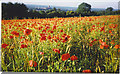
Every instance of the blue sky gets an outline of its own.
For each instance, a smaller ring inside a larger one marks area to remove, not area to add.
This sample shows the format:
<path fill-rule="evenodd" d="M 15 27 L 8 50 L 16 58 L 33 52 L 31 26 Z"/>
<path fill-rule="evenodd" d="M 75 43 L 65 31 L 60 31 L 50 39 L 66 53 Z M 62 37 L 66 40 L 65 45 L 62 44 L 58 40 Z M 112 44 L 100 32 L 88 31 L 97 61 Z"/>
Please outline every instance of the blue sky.
<path fill-rule="evenodd" d="M 1 2 L 14 2 L 12 3 L 16 2 L 28 4 L 44 5 L 48 5 L 59 6 L 75 7 L 79 7 L 77 6 L 83 2 L 85 2 L 91 5 L 93 9 L 94 8 L 102 8 L 113 7 L 114 9 L 118 9 L 118 4 L 119 0 L 1 0 Z"/>

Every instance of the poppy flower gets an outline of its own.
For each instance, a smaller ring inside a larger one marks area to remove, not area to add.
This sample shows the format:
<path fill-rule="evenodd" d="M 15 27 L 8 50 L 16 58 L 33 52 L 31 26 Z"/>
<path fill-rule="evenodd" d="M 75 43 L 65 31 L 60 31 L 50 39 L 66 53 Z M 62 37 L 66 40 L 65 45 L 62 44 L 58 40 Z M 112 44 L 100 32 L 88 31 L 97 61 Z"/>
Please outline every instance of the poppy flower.
<path fill-rule="evenodd" d="M 52 30 L 56 29 L 56 25 L 54 25 L 52 29 Z"/>
<path fill-rule="evenodd" d="M 99 42 L 100 43 L 104 42 L 100 39 Z"/>
<path fill-rule="evenodd" d="M 2 48 L 6 48 L 8 45 L 9 44 L 2 44 Z"/>
<path fill-rule="evenodd" d="M 46 32 L 46 30 L 42 30 L 42 32 Z"/>
<path fill-rule="evenodd" d="M 113 39 L 111 42 L 111 44 L 115 44 Z"/>
<path fill-rule="evenodd" d="M 45 28 L 46 30 L 50 28 L 51 27 L 47 26 Z"/>
<path fill-rule="evenodd" d="M 17 37 L 19 37 L 19 33 L 17 31 L 13 31 L 10 33 Z"/>
<path fill-rule="evenodd" d="M 119 49 L 120 46 L 119 45 L 115 45 L 114 48 Z"/>
<path fill-rule="evenodd" d="M 70 59 L 73 61 L 73 60 L 77 60 L 78 59 L 77 56 L 73 55 L 73 57 L 72 55 Z"/>
<path fill-rule="evenodd" d="M 89 44 L 89 46 L 94 46 L 91 44 Z"/>
<path fill-rule="evenodd" d="M 108 45 L 103 46 L 106 48 L 107 48 L 110 46 Z"/>
<path fill-rule="evenodd" d="M 24 32 L 25 35 L 28 35 L 33 31 L 29 29 L 25 29 Z"/>
<path fill-rule="evenodd" d="M 51 36 L 46 37 L 49 39 L 51 39 Z"/>
<path fill-rule="evenodd" d="M 40 55 L 43 55 L 44 53 L 39 51 Z"/>
<path fill-rule="evenodd" d="M 50 31 L 50 33 L 53 33 L 53 31 Z"/>
<path fill-rule="evenodd" d="M 109 33 L 112 33 L 111 29 L 110 31 L 109 29 Z"/>
<path fill-rule="evenodd" d="M 91 70 L 87 69 L 82 71 L 84 73 L 91 73 Z"/>
<path fill-rule="evenodd" d="M 58 53 L 60 53 L 60 50 L 58 49 L 54 49 L 52 50 Z"/>
<path fill-rule="evenodd" d="M 63 32 L 63 30 L 60 30 L 60 32 Z"/>
<path fill-rule="evenodd" d="M 67 34 L 64 33 L 62 36 L 64 38 Z"/>
<path fill-rule="evenodd" d="M 43 40 L 46 40 L 46 36 L 43 36 L 39 39 Z"/>
<path fill-rule="evenodd" d="M 41 38 L 39 39 L 43 40 L 46 40 L 46 34 L 42 33 L 40 34 Z"/>
<path fill-rule="evenodd" d="M 22 44 L 20 48 L 27 48 L 27 45 Z"/>
<path fill-rule="evenodd" d="M 3 38 L 6 38 L 6 35 L 4 35 Z"/>
<path fill-rule="evenodd" d="M 106 26 L 102 27 L 101 26 L 100 31 L 103 31 L 105 27 Z"/>
<path fill-rule="evenodd" d="M 11 39 L 14 37 L 12 36 L 8 37 Z"/>
<path fill-rule="evenodd" d="M 91 26 L 94 27 L 95 27 L 95 25 Z"/>
<path fill-rule="evenodd" d="M 29 66 L 32 67 L 34 66 L 35 68 L 37 66 L 37 62 L 36 62 L 32 60 L 29 61 Z"/>
<path fill-rule="evenodd" d="M 102 42 L 102 45 L 105 46 L 106 44 L 106 42 Z"/>
<path fill-rule="evenodd" d="M 62 58 L 62 61 L 64 61 L 70 58 L 70 57 L 69 53 L 65 53 L 67 54 L 63 54 L 61 58 Z"/>
<path fill-rule="evenodd" d="M 95 41 L 97 41 L 97 39 L 92 40 Z"/>
<path fill-rule="evenodd" d="M 105 47 L 102 45 L 100 45 L 100 48 L 103 49 Z"/>

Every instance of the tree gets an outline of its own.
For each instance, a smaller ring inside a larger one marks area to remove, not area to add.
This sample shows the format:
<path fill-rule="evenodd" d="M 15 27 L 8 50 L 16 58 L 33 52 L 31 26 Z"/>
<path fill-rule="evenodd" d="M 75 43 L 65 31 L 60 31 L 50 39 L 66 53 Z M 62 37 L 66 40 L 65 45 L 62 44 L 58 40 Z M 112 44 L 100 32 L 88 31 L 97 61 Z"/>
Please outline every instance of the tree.
<path fill-rule="evenodd" d="M 16 17 L 20 18 L 27 17 L 28 9 L 22 2 L 22 4 L 18 3 L 12 4 L 14 3 L 8 2 L 10 3 L 2 3 L 2 18 L 4 18 L 8 19 Z"/>
<path fill-rule="evenodd" d="M 83 3 L 79 5 L 76 11 L 77 12 L 80 14 L 84 15 L 91 12 L 91 5 L 83 2 Z"/>
<path fill-rule="evenodd" d="M 108 7 L 106 10 L 106 15 L 111 15 L 112 13 L 113 8 L 112 7 Z"/>
<path fill-rule="evenodd" d="M 109 7 L 105 10 L 108 11 L 112 11 L 114 9 L 111 7 Z"/>

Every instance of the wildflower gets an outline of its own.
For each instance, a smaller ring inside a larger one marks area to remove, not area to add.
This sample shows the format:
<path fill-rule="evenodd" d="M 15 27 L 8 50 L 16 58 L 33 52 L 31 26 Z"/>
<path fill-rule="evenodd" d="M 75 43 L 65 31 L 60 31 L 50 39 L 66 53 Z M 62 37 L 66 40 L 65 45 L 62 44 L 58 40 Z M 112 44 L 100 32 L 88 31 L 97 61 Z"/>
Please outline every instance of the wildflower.
<path fill-rule="evenodd" d="M 27 48 L 27 45 L 22 44 L 20 48 Z"/>
<path fill-rule="evenodd" d="M 119 45 L 115 45 L 114 48 L 119 49 L 120 46 Z"/>
<path fill-rule="evenodd" d="M 67 54 L 63 54 L 61 58 L 62 58 L 62 61 L 64 61 L 70 58 L 70 57 L 69 53 L 65 53 Z"/>
<path fill-rule="evenodd" d="M 111 44 L 115 44 L 113 39 L 111 42 Z"/>
<path fill-rule="evenodd" d="M 89 44 L 89 46 L 94 46 L 91 44 Z"/>
<path fill-rule="evenodd" d="M 52 29 L 52 30 L 56 29 L 56 25 L 54 25 Z"/>
<path fill-rule="evenodd" d="M 111 29 L 110 31 L 109 29 L 109 33 L 112 33 Z"/>
<path fill-rule="evenodd" d="M 40 55 L 43 55 L 44 53 L 39 51 Z"/>
<path fill-rule="evenodd" d="M 29 29 L 25 29 L 24 32 L 25 35 L 28 35 L 33 31 Z"/>
<path fill-rule="evenodd" d="M 63 30 L 60 30 L 60 32 L 63 32 Z"/>
<path fill-rule="evenodd" d="M 39 39 L 43 40 L 46 40 L 46 34 L 42 33 L 40 34 L 41 38 Z"/>
<path fill-rule="evenodd" d="M 77 60 L 78 59 L 77 56 L 74 55 L 72 56 L 71 57 L 72 62 L 73 60 Z"/>
<path fill-rule="evenodd" d="M 91 73 L 91 70 L 87 69 L 82 71 L 84 73 Z"/>
<path fill-rule="evenodd" d="M 49 39 L 51 39 L 51 36 L 46 37 Z"/>
<path fill-rule="evenodd" d="M 8 37 L 11 39 L 14 37 L 12 36 Z"/>
<path fill-rule="evenodd" d="M 36 62 L 32 60 L 29 61 L 29 66 L 32 67 L 34 66 L 35 68 L 37 66 L 37 62 Z"/>
<path fill-rule="evenodd" d="M 10 33 L 17 37 L 19 37 L 19 33 L 17 31 L 13 31 Z"/>
<path fill-rule="evenodd" d="M 2 48 L 6 48 L 8 45 L 9 44 L 2 44 Z"/>
<path fill-rule="evenodd" d="M 60 53 L 60 50 L 58 49 L 54 49 L 52 50 L 58 53 Z"/>
<path fill-rule="evenodd" d="M 104 42 L 100 39 L 99 42 L 100 43 Z"/>
<path fill-rule="evenodd" d="M 41 31 L 44 32 L 46 32 L 46 30 Z"/>
<path fill-rule="evenodd" d="M 103 49 L 105 47 L 102 45 L 100 45 L 100 48 Z"/>
<path fill-rule="evenodd" d="M 105 27 L 106 26 L 102 27 L 101 26 L 100 31 L 103 31 Z"/>

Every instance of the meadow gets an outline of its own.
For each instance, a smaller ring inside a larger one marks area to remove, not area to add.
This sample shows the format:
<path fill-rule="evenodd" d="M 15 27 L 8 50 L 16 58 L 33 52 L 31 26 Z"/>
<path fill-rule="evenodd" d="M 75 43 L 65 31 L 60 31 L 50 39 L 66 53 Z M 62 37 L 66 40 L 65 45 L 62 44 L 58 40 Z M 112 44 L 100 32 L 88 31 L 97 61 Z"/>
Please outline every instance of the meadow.
<path fill-rule="evenodd" d="M 82 17 L 78 17 L 58 18 L 34 19 L 24 19 L 18 20 L 20 19 L 6 20 L 2 20 L 1 23 L 1 35 L 2 33 L 1 40 L 1 46 L 2 48 L 1 53 L 1 57 L 2 71 L 23 72 L 81 72 L 88 73 L 92 72 L 97 73 L 105 73 L 112 72 L 117 73 L 119 72 L 120 46 L 119 37 L 119 33 L 120 27 L 119 29 L 120 20 L 119 22 L 120 15 L 110 15 L 108 16 L 100 16 Z"/>

